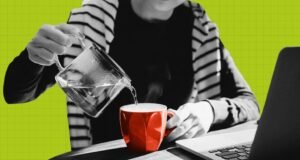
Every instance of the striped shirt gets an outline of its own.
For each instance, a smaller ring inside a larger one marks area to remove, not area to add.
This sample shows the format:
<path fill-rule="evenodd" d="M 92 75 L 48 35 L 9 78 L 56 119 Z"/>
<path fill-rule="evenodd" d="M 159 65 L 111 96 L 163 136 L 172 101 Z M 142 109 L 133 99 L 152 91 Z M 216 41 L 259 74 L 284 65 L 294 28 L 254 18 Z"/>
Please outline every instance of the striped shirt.
<path fill-rule="evenodd" d="M 217 25 L 211 21 L 203 8 L 197 3 L 186 1 L 183 5 L 191 9 L 193 13 L 194 19 L 191 43 L 192 53 L 187 53 L 192 55 L 194 78 L 194 88 L 188 102 L 192 103 L 202 101 L 206 101 L 210 103 L 214 111 L 214 117 L 213 128 L 225 127 L 250 120 L 259 118 L 259 109 L 255 98 L 250 88 L 239 72 L 232 59 L 229 53 L 224 47 L 220 40 Z M 68 20 L 68 23 L 77 27 L 85 34 L 86 38 L 85 43 L 89 44 L 93 43 L 109 53 L 110 45 L 114 38 L 114 26 L 119 4 L 119 0 L 84 0 L 81 8 L 73 9 Z M 26 50 L 11 63 L 8 69 L 5 81 L 4 90 L 5 100 L 10 103 L 18 103 L 32 100 L 39 96 L 44 90 L 55 83 L 53 76 L 58 72 L 55 66 L 47 67 L 43 67 L 30 63 L 26 56 L 27 52 Z M 85 147 L 92 144 L 92 138 L 90 132 L 90 119 L 84 114 L 82 110 L 78 107 L 68 98 L 67 102 L 68 116 L 70 132 L 71 146 L 73 150 Z M 65 65 L 69 64 L 80 52 L 80 46 L 75 44 L 66 53 L 62 58 Z M 30 78 L 21 77 L 16 79 L 17 73 L 27 73 Z M 23 84 L 23 86 L 16 88 L 13 84 Z M 31 68 L 29 72 L 26 68 Z M 26 58 L 28 62 L 24 62 Z"/>

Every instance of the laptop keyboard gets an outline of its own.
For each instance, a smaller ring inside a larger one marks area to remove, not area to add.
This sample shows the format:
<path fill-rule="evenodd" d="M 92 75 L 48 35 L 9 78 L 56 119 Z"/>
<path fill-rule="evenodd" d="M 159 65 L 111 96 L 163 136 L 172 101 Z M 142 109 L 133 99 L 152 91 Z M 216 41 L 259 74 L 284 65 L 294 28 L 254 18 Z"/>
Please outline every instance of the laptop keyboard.
<path fill-rule="evenodd" d="M 249 157 L 250 152 L 251 144 L 242 144 L 244 145 L 233 146 L 225 148 L 214 150 L 209 151 L 209 153 L 213 154 L 218 157 L 222 158 L 226 160 L 247 160 Z"/>

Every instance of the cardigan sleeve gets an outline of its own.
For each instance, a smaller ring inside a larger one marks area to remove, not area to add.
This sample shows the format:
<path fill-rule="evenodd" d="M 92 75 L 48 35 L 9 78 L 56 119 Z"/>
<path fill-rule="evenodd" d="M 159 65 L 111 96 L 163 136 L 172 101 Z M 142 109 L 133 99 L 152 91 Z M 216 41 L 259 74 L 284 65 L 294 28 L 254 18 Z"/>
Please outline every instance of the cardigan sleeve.
<path fill-rule="evenodd" d="M 209 102 L 213 108 L 214 114 L 214 119 L 212 129 L 224 128 L 240 123 L 252 120 L 257 120 L 259 117 L 259 109 L 258 104 L 254 95 L 246 81 L 242 75 L 239 71 L 232 58 L 229 52 L 225 48 L 220 39 L 217 25 L 211 21 L 205 10 L 197 3 L 190 3 L 195 16 L 195 26 L 201 30 L 200 34 L 196 34 L 199 44 L 195 43 L 194 47 L 201 50 L 204 42 L 210 42 L 213 48 L 218 48 L 220 53 L 221 65 L 221 76 L 220 80 L 221 86 L 221 91 L 220 98 L 214 99 L 206 99 L 205 101 Z"/>
<path fill-rule="evenodd" d="M 236 124 L 252 120 L 257 120 L 259 117 L 259 109 L 258 104 L 254 95 L 249 86 L 238 69 L 229 53 L 226 49 L 221 47 L 223 50 L 223 55 L 221 77 L 221 98 L 217 99 L 210 99 L 206 100 L 211 104 L 214 112 L 214 121 L 213 123 L 215 128 L 221 128 L 230 126 Z"/>
<path fill-rule="evenodd" d="M 4 97 L 6 102 L 10 104 L 17 103 L 23 103 L 31 101 L 35 99 L 47 89 L 55 84 L 54 76 L 58 73 L 58 69 L 55 65 L 47 66 L 42 66 L 34 63 L 29 60 L 27 51 L 26 49 L 11 62 L 7 69 L 5 77 L 3 91 Z"/>

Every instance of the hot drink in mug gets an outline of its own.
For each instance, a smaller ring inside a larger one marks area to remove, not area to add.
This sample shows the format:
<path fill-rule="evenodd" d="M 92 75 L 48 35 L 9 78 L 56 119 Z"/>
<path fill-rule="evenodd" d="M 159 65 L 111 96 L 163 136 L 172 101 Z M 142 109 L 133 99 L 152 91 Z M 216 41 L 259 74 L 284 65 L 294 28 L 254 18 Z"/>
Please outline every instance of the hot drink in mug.
<path fill-rule="evenodd" d="M 120 124 L 123 137 L 128 148 L 131 150 L 139 152 L 149 152 L 158 150 L 163 139 L 170 130 L 166 131 L 167 115 L 172 116 L 172 113 L 168 112 L 166 106 L 160 104 L 150 103 L 138 103 L 137 105 L 135 104 L 126 105 L 121 107 L 119 112 Z"/>

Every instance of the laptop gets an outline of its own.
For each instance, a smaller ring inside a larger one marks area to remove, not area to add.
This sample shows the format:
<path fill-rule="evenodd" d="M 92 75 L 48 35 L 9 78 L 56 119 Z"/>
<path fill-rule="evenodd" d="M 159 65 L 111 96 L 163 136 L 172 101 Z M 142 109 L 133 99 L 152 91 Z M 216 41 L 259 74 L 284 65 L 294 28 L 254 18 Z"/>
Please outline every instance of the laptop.
<path fill-rule="evenodd" d="M 245 159 L 256 160 L 279 159 L 299 159 L 300 154 L 300 47 L 294 47 L 292 48 L 285 48 L 280 52 L 274 71 L 263 112 L 258 125 L 257 130 L 255 128 L 228 133 L 213 135 L 209 135 L 197 138 L 177 141 L 176 144 L 181 148 L 205 159 L 221 160 L 228 159 L 234 160 Z"/>

